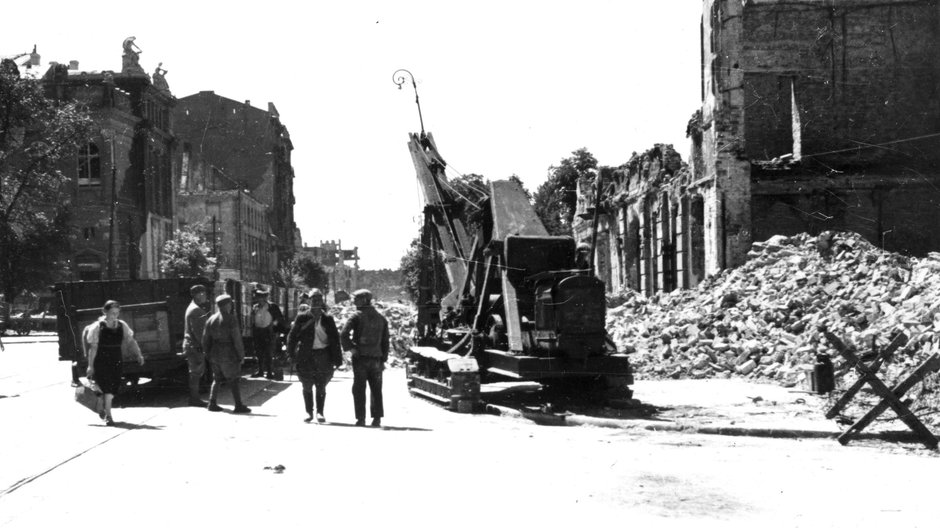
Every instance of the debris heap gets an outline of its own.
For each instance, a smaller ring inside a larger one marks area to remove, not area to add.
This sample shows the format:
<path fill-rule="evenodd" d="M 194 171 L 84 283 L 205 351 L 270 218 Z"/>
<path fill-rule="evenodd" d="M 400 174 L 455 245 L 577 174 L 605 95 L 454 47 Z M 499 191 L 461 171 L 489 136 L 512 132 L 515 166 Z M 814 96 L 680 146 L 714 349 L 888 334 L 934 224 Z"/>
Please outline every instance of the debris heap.
<path fill-rule="evenodd" d="M 853 232 L 826 232 L 815 238 L 805 234 L 789 237 L 779 235 L 753 245 L 746 264 L 706 280 L 694 290 L 681 290 L 648 298 L 630 291 L 610 300 L 615 307 L 608 310 L 607 328 L 621 351 L 636 351 L 632 358 L 636 375 L 647 378 L 717 378 L 742 377 L 757 381 L 766 380 L 792 387 L 805 379 L 806 370 L 811 370 L 818 353 L 828 354 L 836 365 L 837 375 L 846 374 L 841 359 L 820 331 L 823 326 L 861 352 L 869 351 L 873 342 L 884 348 L 896 332 L 904 332 L 910 340 L 883 369 L 883 379 L 894 382 L 940 348 L 940 253 L 931 253 L 925 258 L 911 258 L 878 249 Z"/>
<path fill-rule="evenodd" d="M 416 319 L 416 309 L 413 304 L 378 302 L 372 303 L 380 313 L 388 319 L 390 338 L 390 362 L 394 365 L 398 364 L 397 358 L 404 357 L 409 347 L 413 345 L 412 336 Z M 336 304 L 330 307 L 330 312 L 336 321 L 338 329 L 342 330 L 347 320 L 357 310 L 351 300 Z"/>

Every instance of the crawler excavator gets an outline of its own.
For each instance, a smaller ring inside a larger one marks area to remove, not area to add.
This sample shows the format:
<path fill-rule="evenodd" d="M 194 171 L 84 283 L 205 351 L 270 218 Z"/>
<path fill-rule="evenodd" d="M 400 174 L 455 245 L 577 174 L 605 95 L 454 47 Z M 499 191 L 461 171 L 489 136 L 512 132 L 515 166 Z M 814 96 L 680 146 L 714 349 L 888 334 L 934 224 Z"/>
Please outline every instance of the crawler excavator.
<path fill-rule="evenodd" d="M 588 266 L 577 265 L 575 240 L 568 236 L 550 236 L 519 184 L 512 180 L 489 181 L 487 197 L 461 195 L 445 176 L 446 163 L 440 154 L 431 133 L 411 133 L 408 144 L 425 204 L 421 243 L 423 255 L 419 278 L 417 340 L 407 353 L 409 389 L 413 395 L 427 398 L 458 412 L 474 412 L 481 408 L 481 382 L 484 395 L 488 385 L 562 387 L 599 397 L 630 398 L 632 375 L 628 356 L 618 352 L 605 329 L 605 285 Z M 479 208 L 473 227 L 464 225 L 457 213 L 461 207 Z M 440 264 L 435 265 L 434 254 L 442 258 L 446 282 L 435 276 Z"/>

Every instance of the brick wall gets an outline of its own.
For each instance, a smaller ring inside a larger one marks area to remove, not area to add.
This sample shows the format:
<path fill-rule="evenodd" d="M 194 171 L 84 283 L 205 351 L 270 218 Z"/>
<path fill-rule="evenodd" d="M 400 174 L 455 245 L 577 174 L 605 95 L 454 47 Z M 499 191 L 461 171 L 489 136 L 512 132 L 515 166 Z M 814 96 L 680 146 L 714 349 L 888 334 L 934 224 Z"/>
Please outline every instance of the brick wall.
<path fill-rule="evenodd" d="M 937 0 L 895 1 L 771 2 L 749 3 L 743 10 L 740 60 L 727 66 L 744 71 L 746 150 L 750 159 L 767 159 L 791 152 L 790 93 L 792 82 L 802 125 L 802 151 L 806 155 L 902 140 L 936 132 L 940 123 L 940 98 L 937 91 L 940 78 L 940 33 Z M 819 158 L 828 166 L 854 166 L 900 162 L 924 165 L 940 161 L 940 150 L 926 147 L 937 143 L 936 139 L 892 144 L 891 148 L 866 148 Z"/>

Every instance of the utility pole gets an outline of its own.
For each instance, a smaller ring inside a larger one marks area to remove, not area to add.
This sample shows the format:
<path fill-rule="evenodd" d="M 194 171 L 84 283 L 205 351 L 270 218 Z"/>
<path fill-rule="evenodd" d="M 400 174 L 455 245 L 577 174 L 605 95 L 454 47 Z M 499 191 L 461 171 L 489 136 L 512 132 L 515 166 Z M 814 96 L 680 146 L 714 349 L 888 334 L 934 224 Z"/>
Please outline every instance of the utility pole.
<path fill-rule="evenodd" d="M 115 237 L 117 195 L 116 188 L 116 176 L 114 131 L 109 129 L 101 129 L 102 136 L 109 140 L 110 148 L 111 182 L 111 193 L 109 223 L 108 258 L 108 278 L 112 280 L 115 279 Z"/>

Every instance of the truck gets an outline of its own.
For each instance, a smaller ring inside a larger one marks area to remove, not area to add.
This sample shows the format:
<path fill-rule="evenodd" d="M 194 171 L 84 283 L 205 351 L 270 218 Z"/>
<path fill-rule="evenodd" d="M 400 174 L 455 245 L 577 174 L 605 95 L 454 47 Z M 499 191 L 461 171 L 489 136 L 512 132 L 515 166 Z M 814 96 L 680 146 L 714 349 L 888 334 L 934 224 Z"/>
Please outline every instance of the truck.
<path fill-rule="evenodd" d="M 210 302 L 217 294 L 226 293 L 233 298 L 241 329 L 247 356 L 254 357 L 250 328 L 250 315 L 253 291 L 258 288 L 270 290 L 270 302 L 279 305 L 289 321 L 295 316 L 300 297 L 299 289 L 230 279 L 215 281 L 202 277 L 166 279 L 82 281 L 56 283 L 53 288 L 55 298 L 59 359 L 72 362 L 72 381 L 76 384 L 87 368 L 87 358 L 82 341 L 82 329 L 102 316 L 101 309 L 107 300 L 117 300 L 122 304 L 121 317 L 134 330 L 136 339 L 145 358 L 143 367 L 130 357 L 126 357 L 123 366 L 125 380 L 135 383 L 141 378 L 184 378 L 186 374 L 186 361 L 182 350 L 185 312 L 191 300 L 189 289 L 199 283 L 207 288 Z"/>
<path fill-rule="evenodd" d="M 494 383 L 562 387 L 592 398 L 630 398 L 633 380 L 629 357 L 618 350 L 605 329 L 606 307 L 605 286 L 590 267 L 579 264 L 574 237 L 549 235 L 521 187 L 513 180 L 490 181 L 486 198 L 471 204 L 479 210 L 479 221 L 468 229 L 455 212 L 469 200 L 450 185 L 445 174 L 446 164 L 431 133 L 410 134 L 408 144 L 426 206 L 420 241 L 424 254 L 419 276 L 417 342 L 407 353 L 409 390 L 415 395 L 431 399 L 453 410 L 471 412 L 479 408 L 482 383 Z M 439 292 L 439 267 L 431 256 L 441 255 L 448 287 Z"/>

